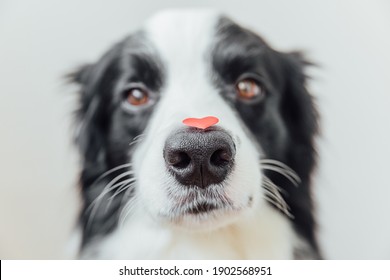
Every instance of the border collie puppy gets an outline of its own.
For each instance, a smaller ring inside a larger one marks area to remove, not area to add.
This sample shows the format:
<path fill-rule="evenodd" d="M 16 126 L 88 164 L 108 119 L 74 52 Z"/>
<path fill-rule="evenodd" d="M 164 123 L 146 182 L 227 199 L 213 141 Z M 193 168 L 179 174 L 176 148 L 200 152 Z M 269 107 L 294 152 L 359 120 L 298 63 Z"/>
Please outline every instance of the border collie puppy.
<path fill-rule="evenodd" d="M 116 259 L 275 259 L 320 258 L 310 186 L 311 175 L 315 166 L 315 138 L 318 130 L 316 110 L 311 96 L 305 87 L 304 61 L 298 53 L 282 53 L 271 48 L 262 38 L 225 17 L 211 11 L 196 11 L 177 10 L 162 12 L 150 19 L 142 29 L 116 44 L 95 63 L 84 66 L 71 75 L 72 80 L 81 86 L 77 122 L 76 142 L 82 158 L 81 186 L 83 205 L 80 220 L 82 236 L 79 258 Z"/>

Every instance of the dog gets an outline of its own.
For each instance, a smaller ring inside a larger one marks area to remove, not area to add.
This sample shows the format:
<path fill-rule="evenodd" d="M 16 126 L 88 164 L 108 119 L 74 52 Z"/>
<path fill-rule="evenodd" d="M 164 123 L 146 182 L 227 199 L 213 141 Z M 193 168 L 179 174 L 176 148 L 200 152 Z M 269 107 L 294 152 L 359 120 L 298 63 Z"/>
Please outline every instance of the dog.
<path fill-rule="evenodd" d="M 318 113 L 313 98 L 306 88 L 305 66 L 309 64 L 300 52 L 285 53 L 274 50 L 258 35 L 215 11 L 193 10 L 173 10 L 160 12 L 147 21 L 143 28 L 114 45 L 97 62 L 80 67 L 69 76 L 80 87 L 76 123 L 75 141 L 82 159 L 80 186 L 83 205 L 78 225 L 82 233 L 79 257 L 85 259 L 320 259 L 321 255 L 316 235 L 315 207 L 311 195 L 311 178 L 316 165 L 315 143 L 318 133 Z"/>

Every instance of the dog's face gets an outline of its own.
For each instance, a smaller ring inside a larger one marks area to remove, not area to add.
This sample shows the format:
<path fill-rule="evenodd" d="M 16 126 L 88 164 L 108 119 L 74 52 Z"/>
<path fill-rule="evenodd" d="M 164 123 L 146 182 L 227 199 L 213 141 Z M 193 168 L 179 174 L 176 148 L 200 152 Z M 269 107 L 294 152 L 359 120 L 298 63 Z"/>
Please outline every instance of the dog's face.
<path fill-rule="evenodd" d="M 231 21 L 212 12 L 165 12 L 151 19 L 141 31 L 132 35 L 116 45 L 96 63 L 84 67 L 73 76 L 82 86 L 81 107 L 78 113 L 80 124 L 76 137 L 84 159 L 82 182 L 85 207 L 82 217 L 86 239 L 96 233 L 108 232 L 115 228 L 119 218 L 129 219 L 136 213 L 151 218 L 155 223 L 191 231 L 211 231 L 232 223 L 251 212 L 258 211 L 273 204 L 288 218 L 304 212 L 306 221 L 296 220 L 298 231 L 310 239 L 313 229 L 312 215 L 304 211 L 311 209 L 308 185 L 309 176 L 314 164 L 313 137 L 316 131 L 316 116 L 310 96 L 305 90 L 302 63 L 298 55 L 281 53 L 270 48 L 261 38 Z M 219 123 L 204 129 L 186 126 L 182 121 L 187 118 L 200 118 L 213 115 L 219 119 Z M 301 190 L 294 189 L 294 184 L 301 184 Z M 281 195 L 276 185 L 284 191 Z M 101 210 L 95 204 L 98 199 Z"/>

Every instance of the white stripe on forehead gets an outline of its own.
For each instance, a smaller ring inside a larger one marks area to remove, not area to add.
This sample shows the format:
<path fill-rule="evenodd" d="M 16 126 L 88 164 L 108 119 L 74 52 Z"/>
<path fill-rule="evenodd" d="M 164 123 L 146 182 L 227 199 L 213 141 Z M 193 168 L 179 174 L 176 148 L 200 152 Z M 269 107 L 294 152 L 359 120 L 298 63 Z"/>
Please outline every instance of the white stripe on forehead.
<path fill-rule="evenodd" d="M 147 22 L 145 29 L 147 36 L 157 49 L 170 75 L 182 75 L 187 72 L 194 74 L 194 71 L 188 71 L 191 67 L 206 66 L 204 63 L 212 42 L 214 36 L 217 23 L 219 17 L 219 13 L 213 10 L 169 10 L 158 13 Z"/>
<path fill-rule="evenodd" d="M 216 39 L 218 24 L 221 17 L 220 13 L 213 10 L 172 10 L 159 13 L 148 21 L 144 29 L 146 37 L 156 50 L 163 63 L 164 75 L 163 88 L 160 93 L 160 99 L 149 122 L 146 133 L 154 139 L 154 145 L 157 141 L 156 135 L 161 136 L 162 146 L 166 136 L 176 128 L 183 126 L 182 120 L 189 117 L 195 117 L 216 116 L 220 120 L 219 125 L 228 131 L 235 131 L 234 135 L 240 135 L 240 124 L 234 112 L 219 93 L 212 81 L 212 59 L 211 54 L 213 45 Z"/>
<path fill-rule="evenodd" d="M 218 21 L 220 17 L 216 11 L 210 10 L 172 10 L 159 13 L 148 21 L 144 30 L 148 39 L 155 48 L 164 65 L 164 75 L 165 79 L 160 101 L 154 113 L 154 117 L 161 122 L 158 128 L 163 129 L 161 123 L 168 127 L 172 127 L 176 124 L 180 124 L 183 119 L 187 117 L 200 117 L 208 115 L 214 115 L 218 116 L 220 111 L 215 108 L 222 108 L 224 105 L 217 106 L 223 101 L 214 87 L 210 76 L 211 68 L 211 50 L 215 37 Z M 151 127 L 155 122 L 151 121 Z"/>

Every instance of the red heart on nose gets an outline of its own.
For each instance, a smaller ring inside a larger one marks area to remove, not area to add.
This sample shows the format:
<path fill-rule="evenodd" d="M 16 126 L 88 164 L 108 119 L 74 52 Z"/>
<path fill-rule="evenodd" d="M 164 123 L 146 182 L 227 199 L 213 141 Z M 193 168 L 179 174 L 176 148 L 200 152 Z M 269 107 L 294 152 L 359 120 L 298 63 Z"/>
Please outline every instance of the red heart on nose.
<path fill-rule="evenodd" d="M 201 129 L 205 129 L 209 127 L 218 123 L 219 121 L 219 119 L 215 117 L 211 116 L 206 116 L 208 117 L 200 118 L 187 118 L 182 121 L 185 125 Z"/>

